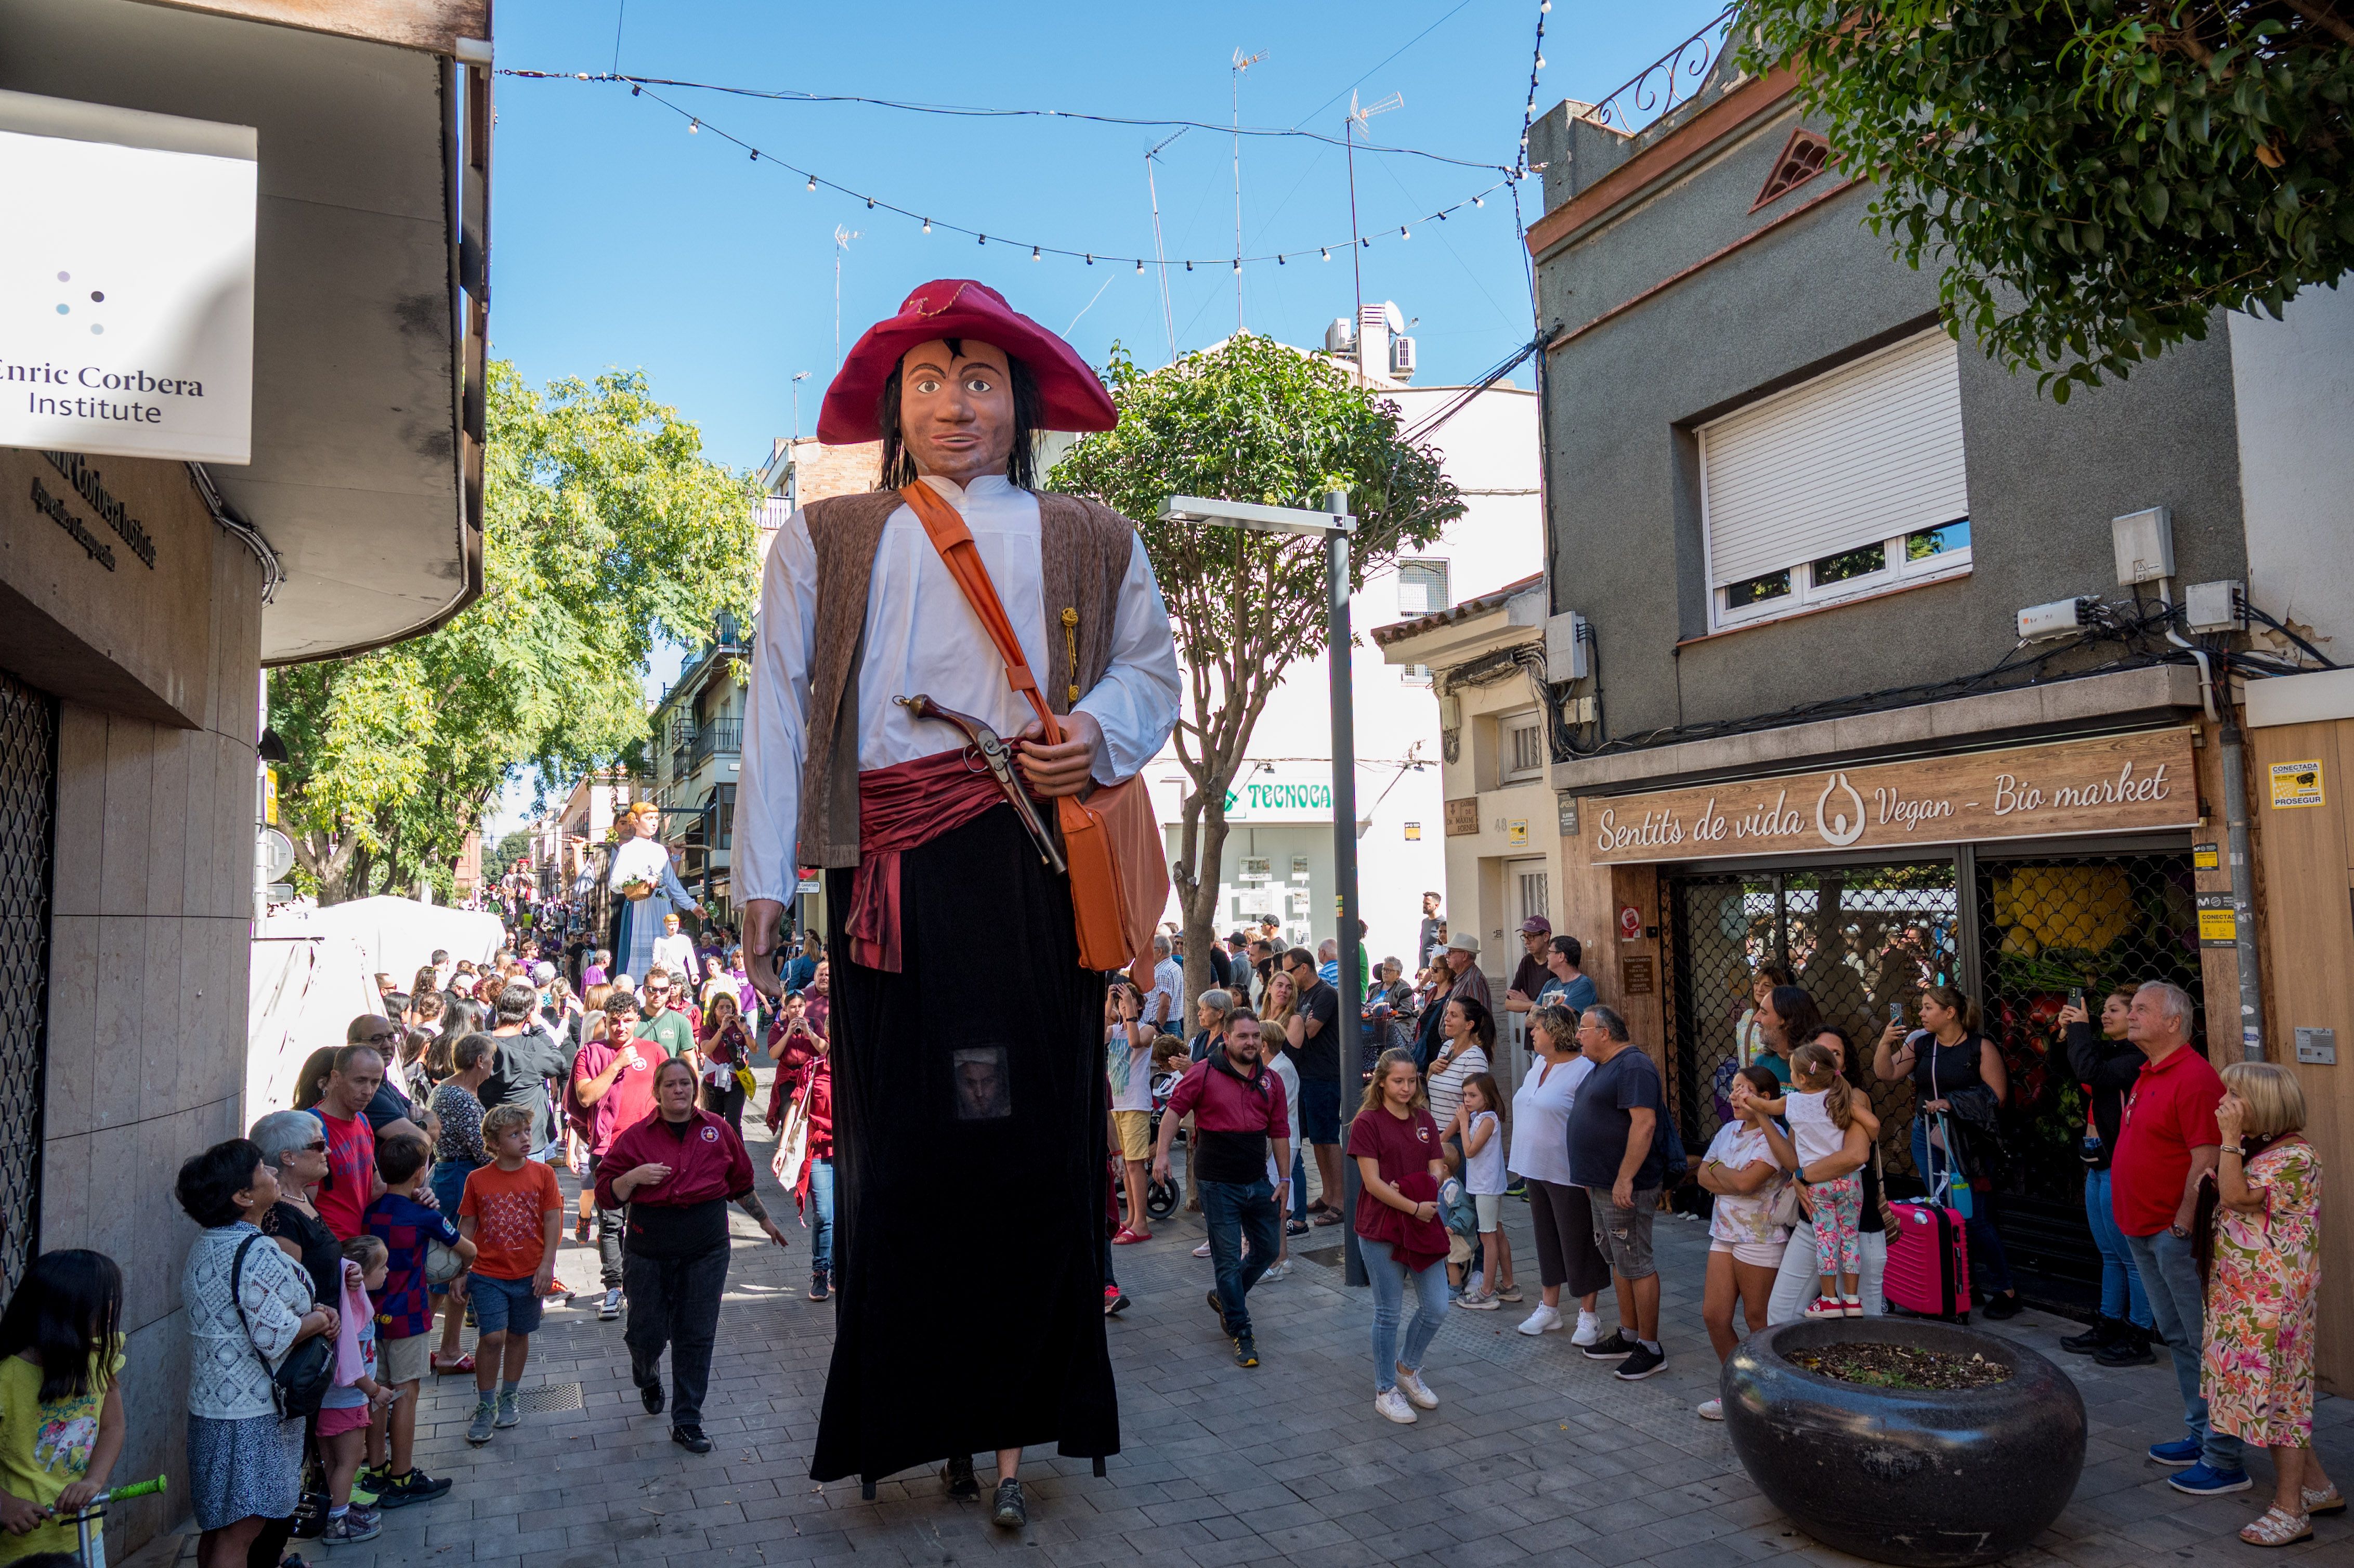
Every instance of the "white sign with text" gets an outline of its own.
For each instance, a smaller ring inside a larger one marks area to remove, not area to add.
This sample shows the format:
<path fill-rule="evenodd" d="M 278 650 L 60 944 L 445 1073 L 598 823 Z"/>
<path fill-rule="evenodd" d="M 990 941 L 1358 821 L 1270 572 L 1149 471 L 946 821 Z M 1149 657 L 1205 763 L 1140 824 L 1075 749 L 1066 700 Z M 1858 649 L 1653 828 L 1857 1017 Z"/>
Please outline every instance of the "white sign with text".
<path fill-rule="evenodd" d="M 0 445 L 62 451 L 243 464 L 250 461 L 258 162 L 253 129 L 12 92 L 0 92 Z"/>

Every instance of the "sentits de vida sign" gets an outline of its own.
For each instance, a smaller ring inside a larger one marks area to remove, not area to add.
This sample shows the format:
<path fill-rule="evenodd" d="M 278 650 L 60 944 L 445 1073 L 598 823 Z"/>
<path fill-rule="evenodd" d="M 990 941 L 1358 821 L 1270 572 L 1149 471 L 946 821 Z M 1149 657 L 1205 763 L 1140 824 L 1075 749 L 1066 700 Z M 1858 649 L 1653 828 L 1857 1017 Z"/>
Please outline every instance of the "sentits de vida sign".
<path fill-rule="evenodd" d="M 1605 804 L 1596 812 L 1591 847 L 1597 861 L 1638 861 L 1698 858 L 1901 843 L 1957 842 L 1982 837 L 2030 836 L 2188 825 L 2199 818 L 2187 733 L 2171 731 L 1833 771 L 1754 785 L 1669 792 Z"/>

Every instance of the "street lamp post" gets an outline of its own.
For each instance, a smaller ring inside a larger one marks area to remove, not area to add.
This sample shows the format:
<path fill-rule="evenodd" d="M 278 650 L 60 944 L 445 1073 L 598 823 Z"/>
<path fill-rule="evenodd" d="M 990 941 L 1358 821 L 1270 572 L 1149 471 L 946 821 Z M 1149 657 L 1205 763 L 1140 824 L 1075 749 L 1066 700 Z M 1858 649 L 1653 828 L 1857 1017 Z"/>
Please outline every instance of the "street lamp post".
<path fill-rule="evenodd" d="M 1182 496 L 1164 499 L 1158 514 L 1165 520 L 1322 539 L 1326 548 L 1328 657 L 1331 712 L 1334 871 L 1336 888 L 1338 978 L 1335 1022 L 1338 1090 L 1344 1125 L 1352 1094 L 1363 1094 L 1356 1061 L 1362 1048 L 1362 1004 L 1366 980 L 1361 971 L 1356 935 L 1359 903 L 1355 803 L 1352 639 L 1349 601 L 1349 543 L 1356 526 L 1346 491 L 1333 490 L 1323 511 Z M 1345 1149 L 1341 1160 L 1344 1281 L 1352 1287 L 1369 1283 L 1352 1219 L 1361 1181 Z M 1294 1130 L 1304 1130 L 1294 1107 Z"/>

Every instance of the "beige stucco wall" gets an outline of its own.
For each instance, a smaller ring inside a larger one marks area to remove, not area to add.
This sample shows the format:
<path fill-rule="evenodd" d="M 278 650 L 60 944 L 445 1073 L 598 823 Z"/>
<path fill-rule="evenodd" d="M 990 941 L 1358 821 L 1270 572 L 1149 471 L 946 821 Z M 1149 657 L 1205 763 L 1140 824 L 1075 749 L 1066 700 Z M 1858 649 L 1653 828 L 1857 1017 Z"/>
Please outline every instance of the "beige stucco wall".
<path fill-rule="evenodd" d="M 169 1473 L 172 1492 L 111 1510 L 110 1541 L 117 1559 L 186 1516 L 184 1422 L 187 1356 L 179 1298 L 179 1271 L 196 1231 L 171 1197 L 177 1165 L 190 1154 L 240 1131 L 254 826 L 260 573 L 257 561 L 197 508 L 182 464 L 111 459 L 107 477 L 145 468 L 142 487 L 200 525 L 174 530 L 186 547 L 175 579 L 194 600 L 174 662 L 198 726 L 187 729 L 61 699 L 58 729 L 40 1236 L 42 1248 L 91 1247 L 113 1256 L 125 1274 L 127 1447 L 115 1473 L 122 1481 Z"/>

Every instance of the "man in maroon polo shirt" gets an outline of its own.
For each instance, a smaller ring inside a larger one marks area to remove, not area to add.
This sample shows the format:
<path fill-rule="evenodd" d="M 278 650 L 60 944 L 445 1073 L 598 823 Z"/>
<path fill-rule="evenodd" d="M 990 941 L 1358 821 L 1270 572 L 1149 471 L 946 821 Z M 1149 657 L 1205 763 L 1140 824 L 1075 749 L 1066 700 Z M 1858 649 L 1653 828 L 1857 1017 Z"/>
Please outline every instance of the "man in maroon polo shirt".
<path fill-rule="evenodd" d="M 1190 1159 L 1207 1225 L 1216 1282 L 1208 1300 L 1234 1345 L 1236 1364 L 1248 1369 L 1259 1364 L 1246 1303 L 1247 1293 L 1280 1254 L 1280 1214 L 1270 1173 L 1288 1169 L 1289 1111 L 1283 1082 L 1262 1064 L 1260 1022 L 1248 1011 L 1237 1011 L 1229 1020 L 1223 1047 L 1191 1066 L 1181 1079 L 1163 1115 L 1152 1171 L 1155 1181 L 1168 1181 L 1170 1149 L 1178 1122 L 1190 1111 L 1196 1120 Z"/>
<path fill-rule="evenodd" d="M 2113 1213 L 2137 1265 L 2158 1330 L 2171 1352 L 2185 1408 L 2187 1437 L 2151 1446 L 2151 1460 L 2178 1469 L 2168 1484 L 2191 1495 L 2207 1496 L 2248 1489 L 2241 1439 L 2212 1430 L 2200 1389 L 2203 1328 L 2203 1290 L 2194 1253 L 2193 1225 L 2200 1180 L 2217 1168 L 2221 1139 L 2214 1111 L 2225 1090 L 2215 1069 L 2189 1044 L 2192 1007 L 2187 992 L 2170 984 L 2151 981 L 2139 987 L 2129 1008 L 2127 1035 L 2147 1058 L 2126 1102 L 2111 1172 Z"/>

